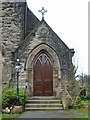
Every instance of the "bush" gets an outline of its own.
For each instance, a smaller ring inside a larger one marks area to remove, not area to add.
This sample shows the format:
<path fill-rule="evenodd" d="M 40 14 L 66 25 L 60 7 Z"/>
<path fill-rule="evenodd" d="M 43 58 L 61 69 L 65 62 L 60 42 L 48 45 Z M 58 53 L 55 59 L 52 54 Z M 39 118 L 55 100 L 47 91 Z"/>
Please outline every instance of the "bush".
<path fill-rule="evenodd" d="M 90 99 L 89 96 L 82 96 L 84 95 L 80 96 L 81 100 L 84 100 L 85 101 Z"/>
<path fill-rule="evenodd" d="M 16 99 L 16 88 L 9 88 L 5 90 L 2 94 L 2 106 L 3 108 L 13 106 L 11 105 L 15 105 Z M 27 95 L 23 90 L 19 89 L 19 99 L 20 105 L 24 105 L 27 100 L 28 96 Z"/>

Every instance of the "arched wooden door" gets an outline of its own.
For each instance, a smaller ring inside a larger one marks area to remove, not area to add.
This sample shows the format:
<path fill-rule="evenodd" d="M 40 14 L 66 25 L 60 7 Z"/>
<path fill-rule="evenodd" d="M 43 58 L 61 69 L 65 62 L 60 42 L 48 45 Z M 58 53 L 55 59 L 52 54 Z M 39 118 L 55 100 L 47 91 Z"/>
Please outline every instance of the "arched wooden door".
<path fill-rule="evenodd" d="M 42 52 L 35 58 L 34 67 L 34 73 L 33 88 L 33 95 L 36 96 L 52 96 L 53 94 L 53 74 L 52 63 L 50 59 L 46 53 L 47 52 Z"/>

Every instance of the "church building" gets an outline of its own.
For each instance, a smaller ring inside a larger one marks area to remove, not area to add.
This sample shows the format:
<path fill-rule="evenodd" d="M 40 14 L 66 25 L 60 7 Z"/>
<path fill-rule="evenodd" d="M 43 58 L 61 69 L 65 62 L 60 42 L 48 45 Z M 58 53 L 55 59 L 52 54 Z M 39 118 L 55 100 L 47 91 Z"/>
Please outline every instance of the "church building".
<path fill-rule="evenodd" d="M 63 104 L 65 103 L 64 108 L 69 107 L 71 102 L 71 97 L 74 98 L 77 94 L 77 92 L 75 92 L 76 88 L 76 83 L 74 73 L 74 67 L 72 62 L 72 58 L 74 55 L 74 49 L 70 49 L 52 29 L 45 20 L 44 15 L 46 11 L 43 6 L 42 9 L 38 12 L 41 12 L 42 16 L 42 20 L 40 21 L 32 12 L 28 7 L 26 1 L 22 2 L 17 2 L 11 1 L 13 2 L 3 2 L 2 5 L 2 41 L 1 46 L 3 62 L 3 67 L 2 84 L 9 83 L 11 88 L 12 87 L 16 87 L 17 81 L 17 76 L 15 68 L 19 60 L 21 68 L 19 74 L 19 88 L 25 90 L 29 97 L 50 97 L 59 98 L 61 99 Z"/>

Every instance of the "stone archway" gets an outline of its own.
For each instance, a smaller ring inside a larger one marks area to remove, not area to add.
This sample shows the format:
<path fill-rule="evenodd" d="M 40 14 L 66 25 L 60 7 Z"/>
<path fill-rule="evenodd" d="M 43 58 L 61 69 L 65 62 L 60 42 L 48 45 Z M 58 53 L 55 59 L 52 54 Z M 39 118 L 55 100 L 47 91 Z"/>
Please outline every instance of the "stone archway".
<path fill-rule="evenodd" d="M 33 78 L 34 80 L 33 73 L 34 75 L 33 70 L 34 59 L 35 57 L 40 51 L 45 50 L 48 54 L 52 60 L 53 66 L 53 95 L 56 96 L 57 95 L 58 87 L 60 87 L 60 81 L 59 81 L 61 78 L 60 63 L 57 55 L 53 49 L 47 45 L 46 44 L 42 44 L 38 46 L 29 54 L 26 64 L 26 74 L 28 81 L 29 88 L 28 88 L 30 92 L 30 96 L 33 96 Z"/>

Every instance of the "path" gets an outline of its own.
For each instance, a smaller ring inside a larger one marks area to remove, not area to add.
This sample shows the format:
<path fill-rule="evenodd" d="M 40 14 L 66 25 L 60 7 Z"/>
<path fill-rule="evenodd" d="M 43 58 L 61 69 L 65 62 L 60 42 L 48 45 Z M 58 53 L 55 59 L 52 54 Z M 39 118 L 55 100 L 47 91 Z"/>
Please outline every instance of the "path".
<path fill-rule="evenodd" d="M 33 120 L 29 118 L 38 118 L 37 120 L 39 120 L 39 118 L 43 118 L 42 120 L 44 120 L 46 118 L 74 118 L 79 115 L 84 114 L 82 113 L 78 113 L 77 111 L 71 110 L 67 111 L 69 110 L 62 110 L 58 111 L 29 111 L 25 112 L 20 116 L 17 118 L 28 118 L 30 119 L 28 120 Z M 48 119 L 46 120 L 50 120 L 52 119 Z M 22 119 L 22 120 L 23 120 L 24 119 Z"/>

